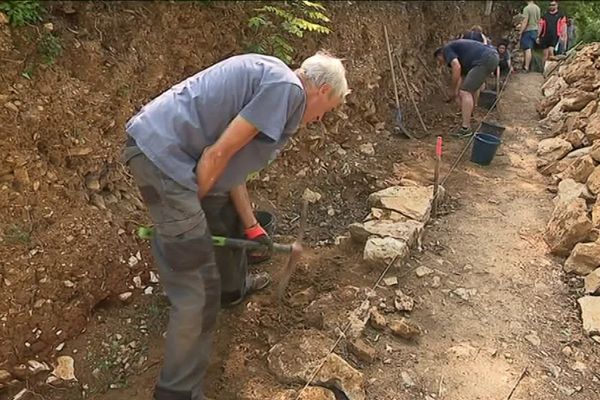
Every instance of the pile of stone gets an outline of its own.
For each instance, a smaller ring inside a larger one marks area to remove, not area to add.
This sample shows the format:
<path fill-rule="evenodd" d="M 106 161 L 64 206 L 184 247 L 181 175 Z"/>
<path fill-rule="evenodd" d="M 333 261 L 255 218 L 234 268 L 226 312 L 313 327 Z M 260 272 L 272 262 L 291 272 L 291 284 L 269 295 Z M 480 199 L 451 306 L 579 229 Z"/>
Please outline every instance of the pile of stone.
<path fill-rule="evenodd" d="M 363 223 L 353 223 L 349 228 L 351 237 L 354 241 L 364 245 L 363 257 L 366 262 L 374 266 L 386 265 L 396 257 L 396 264 L 400 265 L 409 255 L 411 246 L 420 245 L 425 224 L 429 221 L 434 199 L 432 186 L 416 186 L 393 186 L 371 194 L 368 200 L 371 207 L 371 212 Z M 440 186 L 437 202 L 442 199 L 444 191 Z"/>
<path fill-rule="evenodd" d="M 538 111 L 543 118 L 541 124 L 551 132 L 552 137 L 539 141 L 537 153 L 537 167 L 541 173 L 552 177 L 557 193 L 554 200 L 555 208 L 547 227 L 544 238 L 553 254 L 567 257 L 563 268 L 567 273 L 585 276 L 585 296 L 579 300 L 585 333 L 600 340 L 600 295 L 600 273 L 600 195 L 600 113 L 598 107 L 600 100 L 600 42 L 585 47 L 562 62 L 550 62 L 546 67 L 546 81 L 542 89 L 545 97 L 538 106 Z"/>
<path fill-rule="evenodd" d="M 380 352 L 367 339 L 366 330 L 368 326 L 383 335 L 414 342 L 423 331 L 407 316 L 414 308 L 414 299 L 397 288 L 390 293 L 390 289 L 399 284 L 395 269 L 391 269 L 389 276 L 382 280 L 382 291 L 386 293 L 383 298 L 376 290 L 347 286 L 319 295 L 313 286 L 291 295 L 290 305 L 303 309 L 307 329 L 290 332 L 269 350 L 267 359 L 269 370 L 281 383 L 303 385 L 309 382 L 311 386 L 301 393 L 301 399 L 312 400 L 333 400 L 337 398 L 334 393 L 348 400 L 366 400 L 365 377 L 361 371 L 353 366 L 370 364 L 380 357 Z M 431 217 L 432 207 L 434 203 L 433 188 L 413 184 L 409 186 L 395 186 L 370 194 L 369 201 L 371 208 L 370 213 L 364 222 L 352 224 L 349 228 L 350 238 L 364 246 L 363 255 L 365 262 L 374 268 L 382 270 L 395 259 L 394 268 L 400 267 L 409 256 L 410 248 L 420 244 L 425 225 Z M 292 400 L 296 398 L 296 391 L 290 390 L 271 396 L 277 400 Z M 340 345 L 340 353 L 334 344 L 342 331 L 344 340 Z M 441 202 L 444 192 L 441 186 L 436 202 Z M 340 309 L 339 304 L 349 305 L 347 311 Z M 405 387 L 411 377 L 406 376 Z M 314 370 L 319 372 L 313 377 Z"/>

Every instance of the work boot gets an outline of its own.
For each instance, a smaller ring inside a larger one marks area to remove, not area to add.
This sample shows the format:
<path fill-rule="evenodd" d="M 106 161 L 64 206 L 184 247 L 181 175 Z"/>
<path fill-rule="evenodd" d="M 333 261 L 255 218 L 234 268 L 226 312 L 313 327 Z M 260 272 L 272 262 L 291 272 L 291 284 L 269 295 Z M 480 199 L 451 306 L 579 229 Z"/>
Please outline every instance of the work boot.
<path fill-rule="evenodd" d="M 246 293 L 249 294 L 262 290 L 268 286 L 271 282 L 271 276 L 266 272 L 260 272 L 256 273 L 251 273 L 248 277 L 246 283 L 247 286 Z"/>
<path fill-rule="evenodd" d="M 461 127 L 451 133 L 452 136 L 459 138 L 469 138 L 471 135 L 472 137 L 473 132 L 470 128 L 461 126 Z"/>
<path fill-rule="evenodd" d="M 230 307 L 235 306 L 239 304 L 249 295 L 256 292 L 264 289 L 271 283 L 271 279 L 270 275 L 266 272 L 250 273 L 246 279 L 246 291 L 245 295 L 233 301 L 224 304 L 225 307 Z"/>

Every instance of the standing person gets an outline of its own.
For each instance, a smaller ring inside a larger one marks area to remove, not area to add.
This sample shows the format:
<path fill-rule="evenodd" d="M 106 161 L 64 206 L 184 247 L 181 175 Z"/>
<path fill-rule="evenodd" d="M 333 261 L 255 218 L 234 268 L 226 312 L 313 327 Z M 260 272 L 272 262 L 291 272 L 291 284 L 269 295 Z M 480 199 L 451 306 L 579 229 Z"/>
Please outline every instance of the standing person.
<path fill-rule="evenodd" d="M 548 59 L 554 55 L 555 48 L 559 42 L 559 41 L 566 44 L 567 26 L 565 14 L 559 10 L 558 1 L 554 0 L 550 2 L 548 11 L 541 17 L 539 24 L 539 29 L 537 41 L 544 52 L 543 59 L 544 64 Z"/>
<path fill-rule="evenodd" d="M 204 400 L 203 379 L 209 360 L 213 334 L 220 305 L 222 279 L 213 248 L 211 222 L 223 219 L 219 204 L 232 204 L 244 227 L 248 238 L 267 243 L 267 236 L 254 217 L 245 184 L 247 175 L 266 166 L 302 124 L 318 121 L 328 112 L 340 105 L 349 91 L 341 60 L 325 53 L 318 53 L 304 61 L 299 69 L 293 71 L 277 58 L 253 54 L 235 56 L 220 62 L 177 84 L 147 104 L 126 123 L 127 144 L 123 155 L 139 188 L 155 227 L 151 249 L 159 268 L 161 282 L 171 304 L 166 337 L 164 362 L 154 393 L 154 400 Z M 220 196 L 219 201 L 210 201 L 211 196 Z M 208 200 L 214 206 L 204 207 Z"/>
<path fill-rule="evenodd" d="M 538 5 L 533 1 L 527 1 L 527 5 L 523 8 L 523 18 L 520 29 L 520 46 L 524 51 L 524 61 L 523 72 L 529 72 L 530 70 L 532 55 L 532 49 L 534 48 L 538 34 L 538 25 L 541 15 L 541 11 Z"/>
<path fill-rule="evenodd" d="M 499 56 L 497 51 L 492 47 L 476 41 L 465 39 L 449 41 L 446 45 L 435 50 L 434 55 L 440 65 L 446 64 L 452 71 L 452 80 L 448 92 L 448 97 L 455 100 L 461 106 L 462 125 L 453 135 L 459 137 L 468 137 L 472 135 L 471 124 L 471 118 L 474 107 L 478 103 L 479 94 L 487 77 L 495 72 L 499 63 Z"/>

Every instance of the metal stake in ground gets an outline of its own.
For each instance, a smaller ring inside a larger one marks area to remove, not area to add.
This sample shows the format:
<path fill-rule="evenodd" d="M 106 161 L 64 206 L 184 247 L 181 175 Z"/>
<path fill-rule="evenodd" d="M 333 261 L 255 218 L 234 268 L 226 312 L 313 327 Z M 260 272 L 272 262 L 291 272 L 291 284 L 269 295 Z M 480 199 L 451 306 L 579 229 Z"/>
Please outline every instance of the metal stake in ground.
<path fill-rule="evenodd" d="M 403 122 L 402 113 L 400 109 L 400 105 L 397 84 L 394 68 L 394 66 L 391 49 L 389 42 L 388 32 L 386 27 L 387 26 L 383 25 L 386 44 L 391 71 L 392 78 L 393 82 L 395 99 L 395 105 L 396 107 L 394 115 L 394 119 L 396 126 L 400 129 L 403 134 L 412 139 L 415 139 L 414 135 L 413 135 L 404 127 Z"/>
<path fill-rule="evenodd" d="M 435 152 L 436 154 L 436 158 L 434 172 L 434 184 L 433 191 L 432 212 L 432 216 L 435 217 L 437 213 L 438 196 L 439 178 L 439 171 L 441 162 L 442 152 L 442 137 L 438 135 L 436 143 L 436 148 Z"/>

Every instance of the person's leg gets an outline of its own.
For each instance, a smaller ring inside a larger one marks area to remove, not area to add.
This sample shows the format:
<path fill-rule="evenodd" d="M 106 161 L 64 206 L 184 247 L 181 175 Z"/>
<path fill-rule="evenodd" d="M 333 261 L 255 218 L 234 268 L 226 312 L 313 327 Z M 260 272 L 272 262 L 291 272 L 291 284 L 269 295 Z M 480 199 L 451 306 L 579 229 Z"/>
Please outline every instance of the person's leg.
<path fill-rule="evenodd" d="M 525 63 L 524 68 L 526 71 L 530 71 L 530 66 L 532 58 L 532 50 L 530 49 L 526 49 L 525 52 Z"/>
<path fill-rule="evenodd" d="M 152 240 L 152 251 L 159 268 L 160 281 L 171 303 L 166 339 L 164 361 L 154 395 L 154 400 L 203 400 L 202 381 L 207 367 L 212 345 L 212 337 L 220 307 L 220 277 L 215 261 L 210 231 L 195 192 L 183 187 L 164 175 L 145 155 L 140 154 L 129 160 L 129 166 L 152 218 L 155 230 Z"/>
<path fill-rule="evenodd" d="M 462 128 L 470 129 L 471 125 L 471 118 L 474 107 L 474 100 L 473 95 L 469 92 L 461 89 L 459 93 L 460 98 L 461 102 Z"/>

